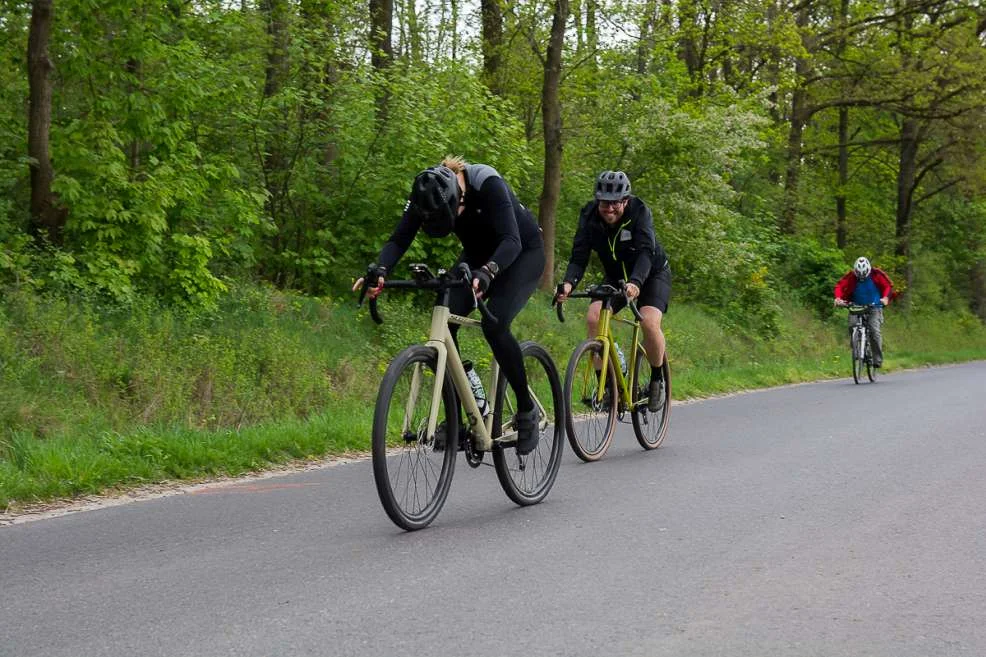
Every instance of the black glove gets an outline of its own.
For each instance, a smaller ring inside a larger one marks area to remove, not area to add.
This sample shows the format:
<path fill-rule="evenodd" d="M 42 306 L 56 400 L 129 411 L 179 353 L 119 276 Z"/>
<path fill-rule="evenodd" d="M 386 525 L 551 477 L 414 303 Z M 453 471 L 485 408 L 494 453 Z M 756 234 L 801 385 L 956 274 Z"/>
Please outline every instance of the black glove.
<path fill-rule="evenodd" d="M 375 263 L 368 265 L 365 280 L 370 287 L 377 287 L 377 285 L 379 278 L 385 278 L 387 273 L 387 268 L 381 265 Z"/>
<path fill-rule="evenodd" d="M 483 265 L 480 269 L 473 271 L 473 278 L 478 280 L 479 292 L 485 295 L 491 284 L 494 277 L 494 275 L 487 266 Z"/>
<path fill-rule="evenodd" d="M 559 297 L 564 293 L 565 281 L 557 285 L 555 293 L 552 300 L 552 304 L 553 306 L 559 303 Z"/>

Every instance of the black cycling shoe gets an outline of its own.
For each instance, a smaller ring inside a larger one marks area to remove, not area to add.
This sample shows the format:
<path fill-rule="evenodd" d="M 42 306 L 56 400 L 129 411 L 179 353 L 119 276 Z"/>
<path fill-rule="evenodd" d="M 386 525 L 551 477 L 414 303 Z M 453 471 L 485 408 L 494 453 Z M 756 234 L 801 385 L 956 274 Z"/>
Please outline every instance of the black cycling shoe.
<path fill-rule="evenodd" d="M 663 379 L 654 379 L 652 378 L 649 385 L 647 410 L 652 413 L 657 413 L 664 407 L 665 401 L 665 388 Z"/>
<path fill-rule="evenodd" d="M 521 455 L 525 455 L 534 451 L 537 447 L 539 440 L 539 414 L 536 407 L 529 411 L 521 412 L 517 412 L 514 417 L 513 425 L 517 433 L 517 441 L 516 445 L 517 453 Z"/>

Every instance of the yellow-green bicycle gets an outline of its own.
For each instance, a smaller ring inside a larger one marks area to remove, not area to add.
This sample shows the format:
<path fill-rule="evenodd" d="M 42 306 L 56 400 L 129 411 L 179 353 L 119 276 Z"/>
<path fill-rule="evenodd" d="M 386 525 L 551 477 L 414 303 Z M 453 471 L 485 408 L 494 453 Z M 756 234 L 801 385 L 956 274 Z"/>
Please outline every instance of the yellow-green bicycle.
<path fill-rule="evenodd" d="M 611 285 L 605 284 L 589 288 L 585 292 L 569 294 L 569 298 L 584 298 L 603 301 L 600 313 L 598 335 L 579 344 L 570 358 L 565 376 L 566 426 L 568 440 L 574 452 L 585 462 L 601 459 L 611 445 L 617 420 L 623 421 L 629 411 L 637 440 L 644 449 L 651 450 L 660 446 L 667 436 L 671 409 L 671 372 L 666 354 L 662 367 L 665 390 L 664 404 L 655 412 L 648 410 L 648 388 L 650 367 L 641 340 L 640 313 L 632 300 L 628 304 L 634 316 L 634 321 L 614 316 L 613 300 L 625 296 L 625 292 Z M 619 364 L 620 358 L 611 325 L 613 320 L 632 326 L 632 337 L 626 373 Z M 561 303 L 555 303 L 559 321 L 565 321 Z"/>

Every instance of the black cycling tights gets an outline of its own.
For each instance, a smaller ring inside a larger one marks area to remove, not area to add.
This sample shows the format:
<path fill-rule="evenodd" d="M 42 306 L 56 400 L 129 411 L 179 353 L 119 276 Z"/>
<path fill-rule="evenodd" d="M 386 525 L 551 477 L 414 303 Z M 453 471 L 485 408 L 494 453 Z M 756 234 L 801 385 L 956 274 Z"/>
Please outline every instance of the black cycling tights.
<path fill-rule="evenodd" d="M 493 355 L 515 393 L 519 412 L 533 409 L 533 401 L 530 396 L 520 345 L 510 331 L 512 321 L 525 305 L 537 286 L 545 265 L 545 259 L 543 247 L 522 252 L 513 263 L 498 274 L 492 283 L 486 298 L 489 310 L 498 320 L 494 326 L 483 317 L 482 328 Z M 450 302 L 450 309 L 453 314 L 467 315 L 473 307 L 472 295 L 465 289 L 454 290 Z M 457 325 L 450 328 L 457 345 Z"/>

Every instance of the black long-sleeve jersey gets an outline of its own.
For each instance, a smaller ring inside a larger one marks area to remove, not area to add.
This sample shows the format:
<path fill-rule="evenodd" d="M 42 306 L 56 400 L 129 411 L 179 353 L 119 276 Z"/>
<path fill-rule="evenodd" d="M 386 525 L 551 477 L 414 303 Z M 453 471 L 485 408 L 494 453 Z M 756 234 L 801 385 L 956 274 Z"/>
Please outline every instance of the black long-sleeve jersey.
<path fill-rule="evenodd" d="M 455 218 L 453 231 L 459 239 L 464 249 L 464 260 L 472 267 L 479 267 L 491 261 L 496 263 L 501 271 L 510 266 L 522 251 L 543 247 L 541 232 L 532 214 L 519 200 L 497 171 L 488 165 L 468 164 L 464 172 L 466 183 L 463 213 Z M 408 211 L 407 204 L 402 218 L 381 251 L 378 262 L 390 271 L 407 250 L 421 226 L 421 219 Z"/>
<path fill-rule="evenodd" d="M 599 256 L 607 280 L 614 282 L 621 280 L 634 283 L 640 288 L 650 275 L 658 273 L 668 265 L 666 253 L 655 236 L 651 211 L 641 199 L 632 195 L 619 222 L 613 225 L 605 224 L 598 212 L 598 201 L 590 201 L 580 210 L 579 226 L 573 241 L 572 251 L 564 279 L 576 287 L 584 274 L 592 250 Z"/>

